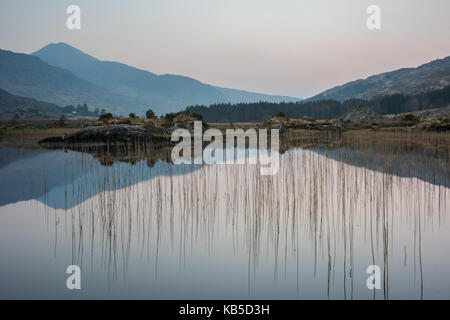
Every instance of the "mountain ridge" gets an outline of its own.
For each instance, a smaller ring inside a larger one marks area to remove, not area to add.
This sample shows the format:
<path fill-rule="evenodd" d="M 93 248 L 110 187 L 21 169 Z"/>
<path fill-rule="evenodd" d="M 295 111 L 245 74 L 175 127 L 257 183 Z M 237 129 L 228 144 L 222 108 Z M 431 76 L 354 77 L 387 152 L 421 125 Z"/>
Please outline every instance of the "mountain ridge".
<path fill-rule="evenodd" d="M 404 94 L 415 94 L 444 88 L 450 84 L 450 55 L 441 59 L 436 59 L 418 66 L 419 67 L 402 68 L 369 76 L 368 78 L 354 80 L 328 89 L 312 97 L 305 99 L 307 101 L 333 99 L 341 101 L 352 98 L 369 99 L 379 95 L 390 95 L 399 93 Z"/>
<path fill-rule="evenodd" d="M 55 104 L 31 98 L 14 95 L 0 88 L 0 119 L 5 120 L 16 119 L 20 118 L 27 119 L 39 119 L 56 117 L 62 114 L 62 109 Z"/>
<path fill-rule="evenodd" d="M 164 113 L 178 111 L 189 105 L 196 104 L 206 104 L 224 102 L 247 102 L 263 100 L 274 101 L 299 101 L 299 98 L 284 96 L 270 95 L 234 89 L 217 87 L 186 76 L 170 74 L 164 74 L 158 75 L 149 71 L 140 69 L 118 62 L 100 60 L 68 44 L 62 42 L 58 43 L 52 43 L 32 53 L 50 65 L 59 67 L 69 70 L 78 77 L 96 85 L 133 100 L 142 105 L 151 107 L 156 113 Z M 144 108 L 138 112 L 145 112 Z"/>
<path fill-rule="evenodd" d="M 49 65 L 38 57 L 6 50 L 0 50 L 0 87 L 12 94 L 24 97 L 32 98 L 56 104 L 62 106 L 71 104 L 86 103 L 97 106 L 106 107 L 115 111 L 125 101 L 120 97 L 77 77 L 69 71 L 61 68 Z"/>

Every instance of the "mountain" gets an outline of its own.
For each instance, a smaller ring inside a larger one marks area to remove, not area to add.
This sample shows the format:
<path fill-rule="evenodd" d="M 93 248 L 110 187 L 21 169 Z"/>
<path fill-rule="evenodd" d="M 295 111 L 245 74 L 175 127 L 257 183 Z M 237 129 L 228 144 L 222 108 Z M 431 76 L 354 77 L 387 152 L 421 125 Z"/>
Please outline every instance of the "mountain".
<path fill-rule="evenodd" d="M 86 103 L 101 108 L 105 108 L 113 111 L 117 111 L 127 102 L 123 98 L 77 77 L 69 71 L 55 66 L 51 66 L 37 57 L 25 54 L 2 50 L 0 50 L 0 88 L 8 91 L 9 93 L 25 97 L 29 97 L 50 102 L 62 106 L 70 104 Z"/>
<path fill-rule="evenodd" d="M 22 97 L 11 94 L 0 88 L 0 119 L 32 119 L 55 118 L 62 114 L 62 109 L 55 104 L 41 101 L 31 98 Z"/>
<path fill-rule="evenodd" d="M 139 106 L 132 111 L 140 113 L 145 112 L 146 108 L 151 107 L 157 114 L 178 111 L 189 105 L 222 103 L 269 101 L 273 102 L 286 101 L 296 101 L 300 99 L 286 96 L 276 96 L 256 93 L 239 90 L 222 88 L 209 85 L 188 77 L 170 74 L 158 75 L 151 72 L 135 68 L 118 62 L 102 61 L 79 50 L 65 43 L 52 43 L 37 51 L 32 54 L 53 66 L 68 70 L 78 77 L 131 101 Z"/>
<path fill-rule="evenodd" d="M 443 88 L 450 84 L 450 56 L 430 62 L 422 65 L 416 68 L 404 68 L 393 71 L 371 76 L 365 79 L 361 79 L 344 84 L 327 90 L 317 95 L 306 100 L 318 100 L 333 99 L 342 101 L 351 98 L 356 98 L 369 99 L 378 95 L 390 95 L 398 93 L 407 94 L 415 94 Z"/>

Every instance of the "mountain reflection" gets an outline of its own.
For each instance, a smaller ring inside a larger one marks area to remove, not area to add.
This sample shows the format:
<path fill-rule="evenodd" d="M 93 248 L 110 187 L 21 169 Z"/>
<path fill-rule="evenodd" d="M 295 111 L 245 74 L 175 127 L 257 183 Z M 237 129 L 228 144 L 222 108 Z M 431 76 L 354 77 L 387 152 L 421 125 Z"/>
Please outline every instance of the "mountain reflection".
<path fill-rule="evenodd" d="M 10 148 L 1 150 L 8 155 L 1 162 L 1 190 L 0 241 L 7 243 L 22 232 L 35 234 L 33 239 L 20 238 L 13 253 L 0 248 L 7 270 L 28 246 L 40 244 L 41 248 L 29 263 L 49 260 L 48 243 L 52 242 L 51 259 L 59 267 L 76 264 L 82 267 L 84 277 L 96 285 L 96 291 L 83 291 L 85 298 L 113 297 L 180 298 L 241 298 L 390 299 L 450 298 L 450 282 L 437 276 L 450 268 L 448 256 L 449 199 L 448 153 L 415 148 L 397 149 L 335 145 L 304 149 L 294 144 L 285 144 L 280 159 L 280 171 L 274 176 L 261 176 L 258 165 L 174 165 L 169 162 L 167 149 L 107 150 L 97 147 L 80 150 L 26 150 Z M 382 290 L 369 290 L 366 286 L 368 265 L 379 265 L 382 272 Z M 38 276 L 45 297 L 68 295 L 54 288 L 53 275 Z M 15 222 L 31 211 L 26 224 Z M 0 290 L 0 296 L 10 296 L 11 292 Z M 14 285 L 4 278 L 5 289 Z M 118 283 L 123 283 L 127 290 L 117 288 Z"/>
<path fill-rule="evenodd" d="M 151 179 L 158 175 L 181 174 L 200 169 L 201 165 L 172 165 L 170 157 L 171 147 L 132 146 L 113 147 L 102 145 L 87 145 L 83 146 L 74 146 L 69 149 L 38 149 L 30 150 L 15 148 L 2 148 L 0 159 L 0 172 L 2 176 L 0 183 L 0 205 L 31 199 L 37 199 L 56 209 L 69 208 L 100 192 L 114 188 L 122 188 Z M 416 145 L 412 146 L 404 143 L 384 144 L 370 144 L 333 142 L 328 136 L 326 143 L 315 142 L 312 146 L 308 142 L 287 140 L 281 144 L 281 152 L 283 153 L 292 149 L 306 147 L 310 150 L 341 162 L 403 177 L 416 177 L 421 180 L 437 185 L 450 186 L 450 150 L 443 140 L 444 148 L 435 142 L 430 146 Z M 109 175 L 110 171 L 118 172 L 115 176 Z M 90 188 L 84 188 L 81 184 L 87 184 Z"/>
<path fill-rule="evenodd" d="M 80 202 L 67 212 L 72 236 L 73 264 L 93 263 L 95 256 L 102 256 L 102 263 L 108 271 L 109 281 L 117 279 L 121 273 L 126 279 L 130 254 L 137 254 L 154 262 L 149 270 L 157 278 L 159 269 L 167 267 L 161 252 L 177 253 L 179 266 L 185 266 L 197 254 L 206 253 L 213 259 L 220 258 L 222 246 L 238 257 L 246 256 L 248 294 L 252 293 L 252 287 L 262 261 L 272 266 L 272 279 L 286 278 L 296 283 L 296 294 L 308 289 L 302 283 L 302 272 L 310 273 L 313 279 L 326 279 L 326 297 L 357 298 L 368 265 L 379 265 L 383 271 L 383 293 L 372 293 L 381 298 L 390 298 L 390 284 L 399 272 L 407 273 L 410 283 L 416 282 L 415 298 L 423 297 L 424 280 L 422 254 L 423 248 L 422 233 L 437 229 L 444 223 L 449 204 L 449 189 L 413 178 L 406 178 L 346 164 L 311 151 L 296 149 L 282 154 L 280 173 L 274 176 L 261 176 L 257 166 L 235 165 L 223 165 L 205 166 L 186 174 L 158 174 L 151 179 L 120 188 L 109 188 L 84 202 Z M 122 175 L 126 180 L 132 176 L 120 167 L 107 167 L 107 175 L 114 177 Z M 137 164 L 136 170 L 142 174 L 148 167 Z"/>

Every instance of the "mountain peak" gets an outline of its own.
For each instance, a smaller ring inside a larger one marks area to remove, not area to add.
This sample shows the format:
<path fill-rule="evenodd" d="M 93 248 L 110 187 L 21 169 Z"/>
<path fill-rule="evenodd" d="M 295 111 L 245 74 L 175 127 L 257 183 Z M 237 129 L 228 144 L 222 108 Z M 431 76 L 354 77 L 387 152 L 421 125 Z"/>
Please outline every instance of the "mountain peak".
<path fill-rule="evenodd" d="M 68 49 L 80 52 L 83 52 L 73 46 L 72 46 L 67 43 L 63 42 L 59 42 L 55 43 L 50 43 L 45 46 L 42 48 L 36 51 L 37 52 L 48 49 Z"/>
<path fill-rule="evenodd" d="M 56 43 L 50 43 L 46 46 L 43 48 L 48 47 L 66 47 L 74 49 L 79 51 L 79 50 L 72 46 L 64 42 L 58 42 Z"/>
<path fill-rule="evenodd" d="M 64 67 L 66 63 L 65 61 L 72 61 L 76 63 L 91 63 L 99 60 L 66 43 L 63 42 L 51 43 L 31 54 L 38 57 L 45 61 L 52 61 L 52 65 L 60 67 Z"/>

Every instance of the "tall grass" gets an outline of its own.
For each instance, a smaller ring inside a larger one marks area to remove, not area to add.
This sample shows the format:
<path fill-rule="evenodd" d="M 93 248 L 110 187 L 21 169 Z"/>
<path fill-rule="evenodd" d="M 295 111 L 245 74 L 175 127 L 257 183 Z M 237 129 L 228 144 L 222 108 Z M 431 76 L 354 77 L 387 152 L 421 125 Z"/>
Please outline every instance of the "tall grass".
<path fill-rule="evenodd" d="M 273 176 L 261 176 L 258 165 L 222 165 L 204 166 L 194 170 L 186 166 L 175 166 L 163 161 L 156 165 L 155 154 L 159 151 L 144 147 L 101 150 L 92 158 L 83 153 L 75 153 L 76 157 L 68 166 L 67 172 L 83 172 L 79 180 L 73 179 L 66 191 L 68 201 L 65 215 L 69 217 L 73 263 L 84 264 L 86 257 L 92 268 L 100 252 L 102 265 L 111 281 L 117 279 L 120 272 L 125 282 L 127 277 L 129 257 L 137 253 L 153 266 L 148 270 L 156 278 L 168 252 L 178 254 L 179 267 L 184 268 L 196 251 L 201 251 L 209 255 L 210 259 L 220 259 L 222 247 L 231 247 L 236 257 L 246 256 L 247 288 L 250 295 L 261 264 L 271 263 L 273 280 L 295 279 L 298 296 L 306 289 L 302 286 L 303 275 L 312 270 L 312 277 L 323 278 L 326 283 L 326 295 L 330 298 L 339 294 L 346 298 L 356 298 L 356 275 L 365 274 L 365 268 L 371 264 L 381 265 L 383 272 L 383 293 L 373 292 L 373 298 L 389 298 L 392 280 L 391 269 L 398 269 L 397 258 L 400 254 L 402 267 L 420 284 L 417 295 L 421 299 L 424 293 L 423 251 L 424 247 L 422 234 L 439 228 L 446 221 L 450 202 L 448 183 L 448 153 L 447 136 L 424 136 L 412 138 L 407 133 L 381 134 L 374 139 L 368 132 L 366 136 L 349 134 L 338 137 L 328 137 L 328 142 L 341 150 L 324 148 L 318 141 L 309 149 L 296 148 L 288 150 L 280 157 L 280 172 Z M 361 156 L 363 151 L 378 157 L 374 165 L 370 157 Z M 114 154 L 119 161 L 132 162 L 125 165 L 107 159 Z M 416 156 L 405 161 L 404 153 L 412 150 Z M 424 172 L 423 178 L 417 178 L 417 171 Z M 141 176 L 152 177 L 141 182 Z"/>

